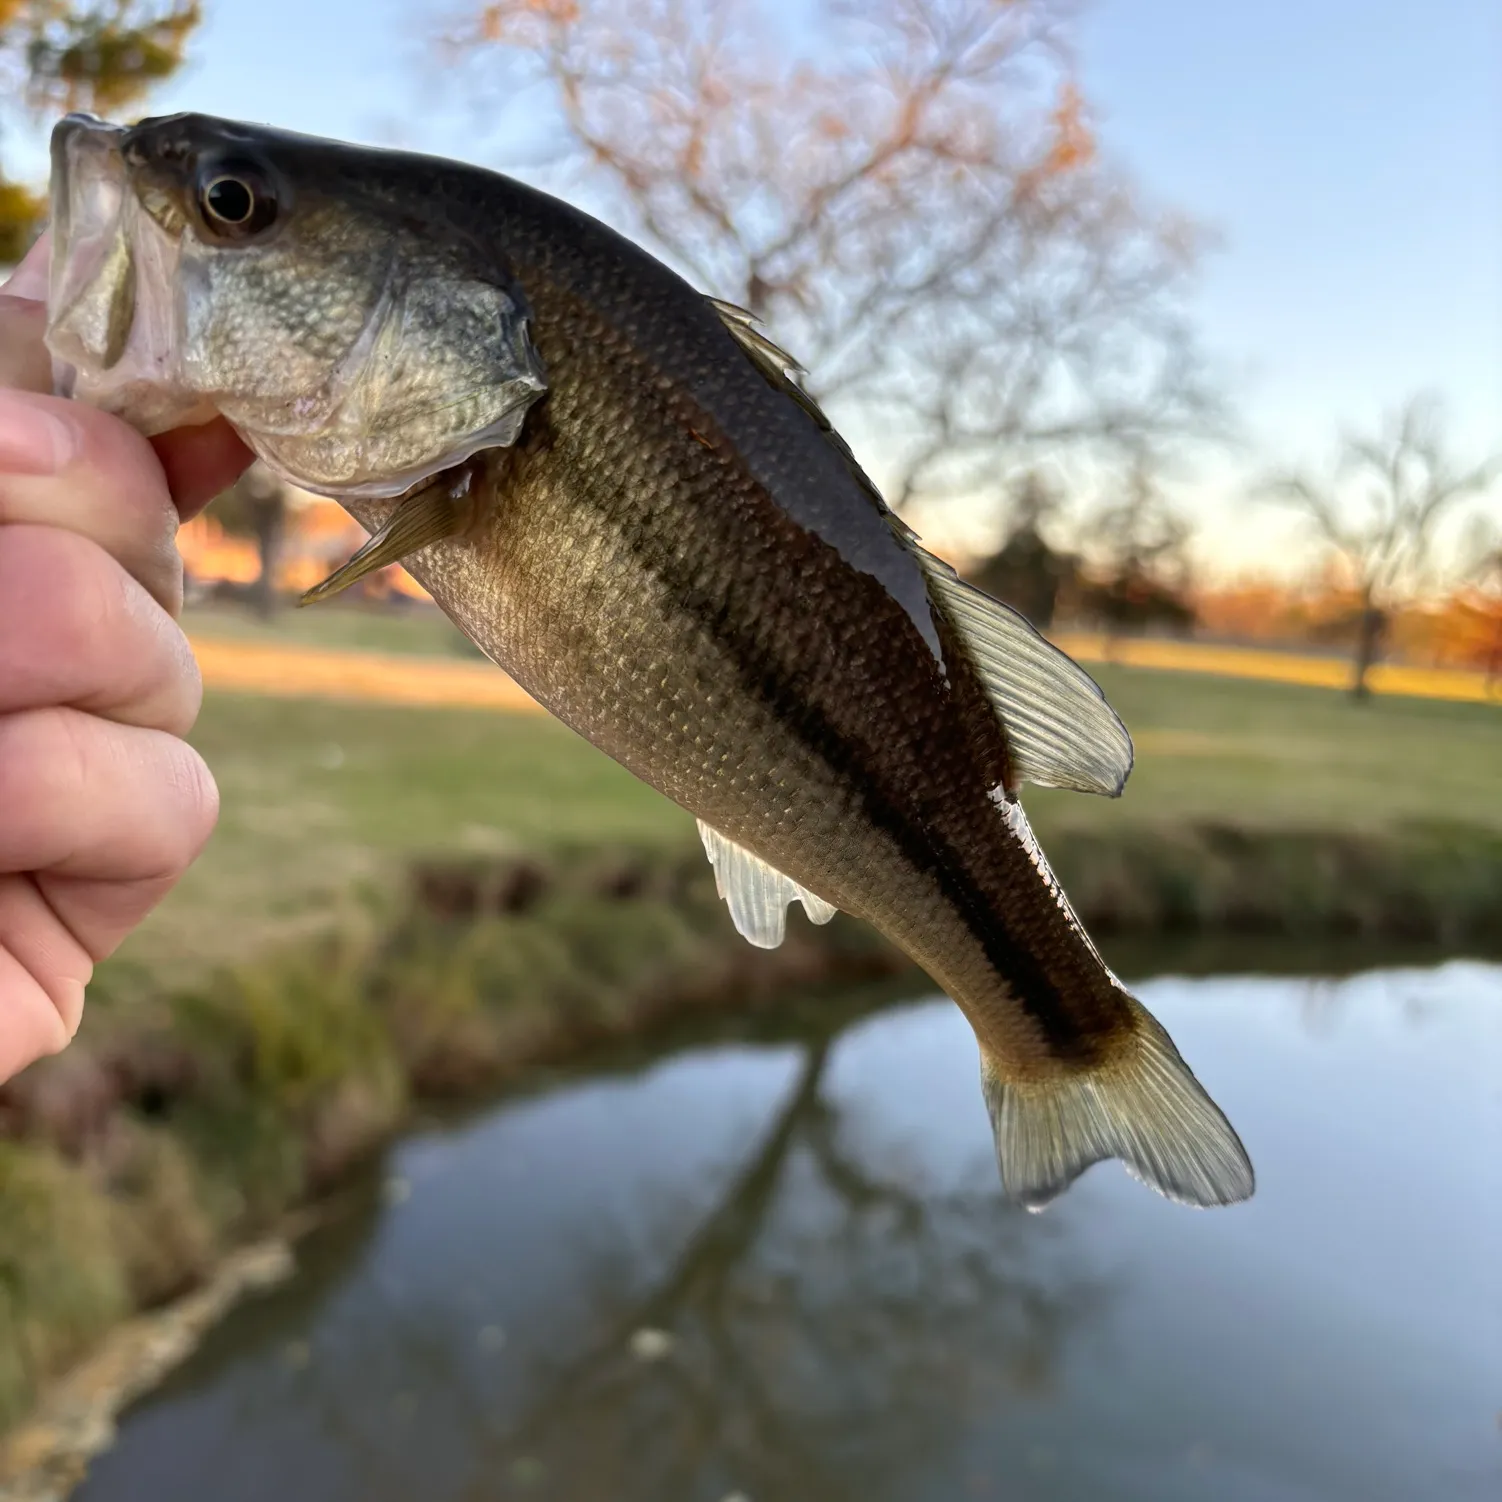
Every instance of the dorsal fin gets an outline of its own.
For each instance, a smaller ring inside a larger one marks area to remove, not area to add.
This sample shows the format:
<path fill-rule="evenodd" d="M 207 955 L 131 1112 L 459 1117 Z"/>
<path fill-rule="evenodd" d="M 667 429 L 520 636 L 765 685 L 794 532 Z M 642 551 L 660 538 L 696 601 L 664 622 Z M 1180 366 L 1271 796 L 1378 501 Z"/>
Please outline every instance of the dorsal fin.
<path fill-rule="evenodd" d="M 862 469 L 852 450 L 834 427 L 818 402 L 801 383 L 800 377 L 807 373 L 803 366 L 762 331 L 755 314 L 730 302 L 711 297 L 707 301 L 756 368 L 773 388 L 792 399 L 813 419 L 883 515 L 893 521 L 897 520 L 879 490 Z"/>
<path fill-rule="evenodd" d="M 960 579 L 951 567 L 913 543 L 928 578 L 931 596 L 961 639 L 968 658 L 1006 732 L 1015 781 L 1114 796 L 1119 795 L 1133 766 L 1131 737 L 1094 680 L 1073 659 L 1045 639 L 1024 616 Z"/>
<path fill-rule="evenodd" d="M 1007 734 L 1015 781 L 1115 796 L 1120 793 L 1134 762 L 1131 738 L 1092 678 L 1016 612 L 960 579 L 952 568 L 923 549 L 916 535 L 889 507 L 815 399 L 798 381 L 804 367 L 762 332 L 754 314 L 734 304 L 709 297 L 711 307 L 763 377 L 811 416 L 905 547 L 914 555 L 924 575 L 930 601 L 961 638 L 966 654 Z"/>
<path fill-rule="evenodd" d="M 778 948 L 785 936 L 786 909 L 793 900 L 800 900 L 813 924 L 829 923 L 837 910 L 764 861 L 748 849 L 729 839 L 703 820 L 698 820 L 698 830 L 713 868 L 719 895 L 726 901 L 736 930 L 757 948 Z"/>
<path fill-rule="evenodd" d="M 761 331 L 755 314 L 733 303 L 710 296 L 708 301 L 726 327 L 770 384 L 796 400 L 824 429 L 833 431 L 832 425 L 812 395 L 802 386 L 800 378 L 807 374 L 806 368 Z"/>

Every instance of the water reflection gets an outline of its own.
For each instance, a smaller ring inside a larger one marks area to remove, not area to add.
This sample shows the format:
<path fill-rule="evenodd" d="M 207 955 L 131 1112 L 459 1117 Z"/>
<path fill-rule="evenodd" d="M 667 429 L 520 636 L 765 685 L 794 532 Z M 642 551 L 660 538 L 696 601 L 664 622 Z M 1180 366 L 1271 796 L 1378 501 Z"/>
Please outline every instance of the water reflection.
<path fill-rule="evenodd" d="M 1095 1170 L 1046 1217 L 1015 1213 L 997 1195 L 969 1037 L 948 1004 L 907 1007 L 770 1046 L 700 1048 L 623 1076 L 582 1080 L 467 1123 L 420 1132 L 392 1157 L 386 1194 L 308 1245 L 298 1284 L 234 1315 L 175 1381 L 133 1415 L 81 1494 L 89 1502 L 214 1498 L 628 1501 L 1020 1498 L 1491 1498 L 1502 1480 L 1502 1168 L 1502 970 L 1451 966 L 1346 981 L 1161 981 L 1143 989 L 1246 1135 L 1262 1176 L 1258 1200 L 1223 1216 L 1168 1207 L 1113 1168 Z"/>
<path fill-rule="evenodd" d="M 748 1159 L 649 1288 L 635 1289 L 630 1256 L 598 1258 L 579 1291 L 598 1336 L 576 1357 L 528 1379 L 535 1393 L 515 1421 L 498 1426 L 465 1498 L 489 1498 L 496 1473 L 546 1478 L 548 1495 L 653 1499 L 724 1495 L 850 1498 L 894 1494 L 893 1485 L 953 1440 L 967 1409 L 1049 1386 L 1060 1346 L 1104 1297 L 1104 1289 L 1079 1270 L 1057 1223 L 1038 1231 L 998 1201 L 990 1186 L 926 1192 L 921 1176 L 872 1159 L 846 1111 L 825 1087 L 834 1035 L 807 1044 L 790 1089 Z"/>

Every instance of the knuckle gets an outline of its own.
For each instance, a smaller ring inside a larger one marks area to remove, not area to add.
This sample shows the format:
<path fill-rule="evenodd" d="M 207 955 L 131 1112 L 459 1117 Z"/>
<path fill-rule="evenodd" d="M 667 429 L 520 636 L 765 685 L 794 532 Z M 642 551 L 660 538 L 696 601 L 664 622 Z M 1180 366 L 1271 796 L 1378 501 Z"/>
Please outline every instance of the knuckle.
<path fill-rule="evenodd" d="M 171 622 L 168 627 L 168 649 L 172 655 L 171 678 L 173 689 L 173 711 L 170 722 L 161 727 L 177 735 L 185 735 L 195 724 L 203 702 L 203 681 L 200 667 L 186 635 L 175 623 Z"/>
<path fill-rule="evenodd" d="M 100 481 L 119 491 L 121 501 L 128 505 L 130 525 L 143 546 L 171 551 L 178 520 L 163 470 L 151 442 L 126 423 L 97 409 L 86 409 L 85 461 Z"/>
<path fill-rule="evenodd" d="M 29 481 L 20 496 L 13 498 L 11 521 L 56 522 L 93 539 L 119 560 L 174 615 L 181 606 L 182 565 L 174 543 L 179 519 L 162 465 L 151 442 L 114 415 L 76 403 L 68 403 L 68 419 L 78 437 L 78 450 L 70 463 L 57 476 Z"/>

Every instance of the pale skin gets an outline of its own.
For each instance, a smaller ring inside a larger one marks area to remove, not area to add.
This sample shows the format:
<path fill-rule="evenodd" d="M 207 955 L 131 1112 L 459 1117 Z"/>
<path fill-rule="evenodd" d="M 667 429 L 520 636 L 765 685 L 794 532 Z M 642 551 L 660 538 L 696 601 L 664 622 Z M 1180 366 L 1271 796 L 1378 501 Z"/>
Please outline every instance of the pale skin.
<path fill-rule="evenodd" d="M 47 267 L 43 243 L 0 289 L 0 1081 L 67 1044 L 78 1030 L 91 973 L 166 894 L 201 850 L 215 823 L 219 799 L 209 770 L 185 739 L 202 699 L 198 670 L 177 620 L 182 605 L 182 565 L 174 543 L 177 527 L 235 479 L 251 457 L 225 423 L 182 429 L 149 442 L 112 417 L 51 395 L 50 362 L 42 342 Z"/>

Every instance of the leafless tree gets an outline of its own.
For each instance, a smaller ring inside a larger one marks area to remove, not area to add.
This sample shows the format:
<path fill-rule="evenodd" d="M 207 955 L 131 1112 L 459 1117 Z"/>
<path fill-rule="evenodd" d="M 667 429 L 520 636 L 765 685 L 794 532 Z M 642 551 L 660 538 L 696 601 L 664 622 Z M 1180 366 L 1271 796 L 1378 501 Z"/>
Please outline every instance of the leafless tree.
<path fill-rule="evenodd" d="M 446 59 L 469 75 L 471 98 L 494 106 L 522 75 L 555 110 L 565 144 L 561 161 L 610 198 L 612 216 L 652 244 L 706 290 L 746 306 L 809 368 L 809 389 L 881 435 L 880 472 L 899 509 L 951 497 L 998 507 L 1017 471 L 1047 455 L 1089 456 L 1096 465 L 1201 432 L 1220 416 L 1183 304 L 1202 238 L 1184 219 L 1147 210 L 1125 179 L 1102 160 L 1068 52 L 1072 0 L 826 0 L 793 17 L 752 0 L 496 0 L 464 14 L 446 33 Z"/>
<path fill-rule="evenodd" d="M 1094 577 L 1082 586 L 1081 611 L 1099 618 L 1111 635 L 1157 626 L 1185 632 L 1195 620 L 1189 600 L 1190 570 L 1188 547 L 1193 532 L 1189 519 L 1169 500 L 1151 456 L 1139 455 L 1124 483 L 1102 503 L 1088 521 L 1088 555 Z"/>
<path fill-rule="evenodd" d="M 1352 691 L 1359 698 L 1367 696 L 1369 670 L 1378 657 L 1391 612 L 1431 581 L 1430 568 L 1437 529 L 1463 500 L 1486 492 L 1500 471 L 1497 457 L 1468 468 L 1458 467 L 1447 450 L 1438 405 L 1432 397 L 1417 394 L 1386 419 L 1375 433 L 1346 433 L 1336 463 L 1324 479 L 1295 470 L 1274 474 L 1258 487 L 1262 496 L 1296 506 L 1304 513 L 1324 543 L 1344 562 L 1359 598 L 1359 617 L 1354 653 Z"/>
<path fill-rule="evenodd" d="M 254 539 L 260 561 L 258 577 L 250 593 L 251 604 L 263 618 L 270 619 L 278 606 L 277 581 L 286 529 L 287 511 L 287 487 L 262 464 L 253 464 L 216 502 L 213 515 L 229 534 Z"/>
<path fill-rule="evenodd" d="M 1062 488 L 1037 469 L 1028 469 L 1012 487 L 1005 516 L 1004 541 L 999 550 L 972 569 L 971 578 L 979 587 L 1023 613 L 1040 631 L 1051 627 L 1061 593 L 1069 593 L 1078 582 L 1079 560 L 1075 554 L 1056 545 L 1052 538 L 1067 503 Z"/>

